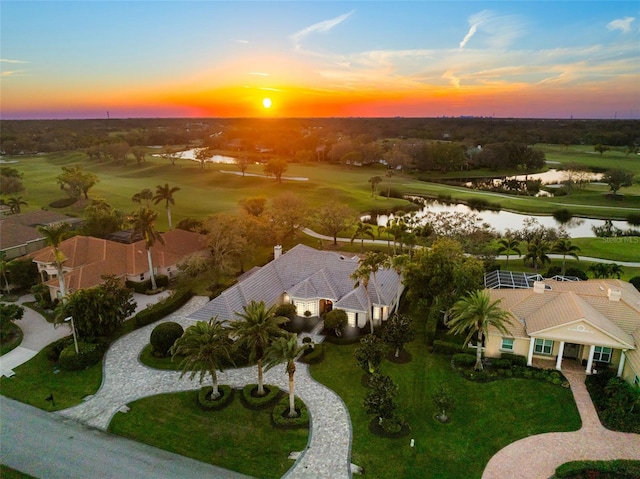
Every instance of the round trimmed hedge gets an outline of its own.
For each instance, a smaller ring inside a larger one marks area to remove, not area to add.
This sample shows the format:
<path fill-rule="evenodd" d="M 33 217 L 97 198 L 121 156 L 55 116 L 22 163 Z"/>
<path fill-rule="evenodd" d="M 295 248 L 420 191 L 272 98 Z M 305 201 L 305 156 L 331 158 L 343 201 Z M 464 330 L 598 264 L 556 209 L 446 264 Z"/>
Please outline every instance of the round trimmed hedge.
<path fill-rule="evenodd" d="M 218 390 L 220 394 L 215 400 L 210 397 L 213 391 L 213 386 L 203 386 L 198 392 L 198 403 L 201 409 L 208 411 L 220 410 L 228 406 L 233 401 L 234 390 L 228 385 L 219 385 Z"/>
<path fill-rule="evenodd" d="M 58 359 L 60 369 L 72 371 L 85 369 L 99 362 L 102 358 L 106 348 L 100 344 L 78 341 L 78 354 L 76 354 L 74 342 L 72 342 L 62 350 Z"/>
<path fill-rule="evenodd" d="M 267 408 L 273 406 L 280 396 L 282 391 L 277 386 L 264 384 L 265 395 L 261 396 L 257 396 L 257 384 L 253 384 L 247 384 L 242 390 L 241 400 L 244 406 L 250 409 L 258 410 Z"/>
<path fill-rule="evenodd" d="M 165 322 L 157 325 L 153 330 L 150 336 L 150 341 L 152 348 L 152 352 L 156 354 L 164 357 L 168 355 L 170 349 L 178 338 L 179 338 L 183 335 L 184 331 L 183 327 L 179 324 L 175 322 Z"/>
<path fill-rule="evenodd" d="M 309 427 L 309 413 L 303 401 L 296 396 L 294 402 L 295 409 L 298 413 L 298 416 L 293 418 L 288 417 L 289 407 L 289 396 L 287 395 L 277 403 L 272 412 L 271 417 L 273 425 L 279 428 L 305 428 Z"/>

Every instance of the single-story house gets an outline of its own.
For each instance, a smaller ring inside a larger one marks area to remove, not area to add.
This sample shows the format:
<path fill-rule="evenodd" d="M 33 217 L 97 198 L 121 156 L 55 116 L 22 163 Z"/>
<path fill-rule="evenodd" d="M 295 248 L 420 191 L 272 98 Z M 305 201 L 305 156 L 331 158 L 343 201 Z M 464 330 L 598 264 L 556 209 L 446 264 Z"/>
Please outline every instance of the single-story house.
<path fill-rule="evenodd" d="M 59 248 L 66 259 L 63 264 L 65 283 L 68 293 L 102 284 L 102 275 L 113 275 L 123 278 L 127 281 L 140 282 L 148 280 L 150 276 L 147 254 L 144 241 L 138 241 L 128 244 L 87 236 L 75 236 L 62 242 Z M 207 251 L 204 237 L 197 233 L 178 229 L 161 234 L 165 243 L 156 242 L 151 250 L 155 274 L 173 278 L 178 272 L 177 265 L 192 254 Z M 32 257 L 37 266 L 43 282 L 49 287 L 51 298 L 56 299 L 60 293 L 52 246 L 33 253 Z"/>
<path fill-rule="evenodd" d="M 244 276 L 234 285 L 223 292 L 200 309 L 188 317 L 194 320 L 208 320 L 213 317 L 223 320 L 237 320 L 236 312 L 242 312 L 244 306 L 253 301 L 264 301 L 267 306 L 289 303 L 296 305 L 297 315 L 317 317 L 333 309 L 341 309 L 347 313 L 348 326 L 362 328 L 366 325 L 368 317 L 372 317 L 375 326 L 386 320 L 395 307 L 399 289 L 403 288 L 401 278 L 393 269 L 382 269 L 377 272 L 375 282 L 372 277 L 367 288 L 373 311 L 368 314 L 367 290 L 361 285 L 354 287 L 355 283 L 351 276 L 359 265 L 359 257 L 346 257 L 336 252 L 322 251 L 300 244 L 283 254 L 281 246 L 275 246 L 274 259 L 263 267 L 256 268 Z"/>
<path fill-rule="evenodd" d="M 632 384 L 640 385 L 640 294 L 631 283 L 615 279 L 603 279 L 583 281 L 560 281 L 548 280 L 535 281 L 532 288 L 506 289 L 488 289 L 492 300 L 501 300 L 500 307 L 512 313 L 513 319 L 506 335 L 491 327 L 485 343 L 485 353 L 487 357 L 499 357 L 504 352 L 526 356 L 528 364 L 532 365 L 533 359 L 549 361 L 551 366 L 561 371 L 564 361 L 571 360 L 581 364 L 587 374 L 595 373 L 599 367 L 613 367 L 619 376 Z"/>
<path fill-rule="evenodd" d="M 71 224 L 74 229 L 84 223 L 84 220 L 77 218 L 72 218 L 59 213 L 45 210 L 39 210 L 26 213 L 10 215 L 0 219 L 0 251 L 4 251 L 8 261 L 37 251 L 47 246 L 46 240 L 43 236 L 37 229 L 38 226 L 50 226 L 59 224 L 65 222 Z"/>

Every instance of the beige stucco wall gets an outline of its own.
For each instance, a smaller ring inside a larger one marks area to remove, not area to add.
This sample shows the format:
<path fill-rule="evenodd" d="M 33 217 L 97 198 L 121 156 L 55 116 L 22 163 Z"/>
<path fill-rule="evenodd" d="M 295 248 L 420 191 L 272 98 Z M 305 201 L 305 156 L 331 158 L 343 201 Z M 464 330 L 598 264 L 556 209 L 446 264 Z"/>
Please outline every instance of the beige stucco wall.
<path fill-rule="evenodd" d="M 640 377 L 640 371 L 635 371 L 629 362 L 628 359 L 625 363 L 622 375 L 622 378 L 626 381 L 633 385 L 636 377 Z"/>
<path fill-rule="evenodd" d="M 558 342 L 562 341 L 580 344 L 594 344 L 614 348 L 614 349 L 622 347 L 622 344 L 614 339 L 610 336 L 598 330 L 589 324 L 583 321 L 579 321 L 566 325 L 562 325 L 555 328 L 551 328 L 539 334 L 529 333 L 537 337 L 547 339 L 551 339 Z"/>

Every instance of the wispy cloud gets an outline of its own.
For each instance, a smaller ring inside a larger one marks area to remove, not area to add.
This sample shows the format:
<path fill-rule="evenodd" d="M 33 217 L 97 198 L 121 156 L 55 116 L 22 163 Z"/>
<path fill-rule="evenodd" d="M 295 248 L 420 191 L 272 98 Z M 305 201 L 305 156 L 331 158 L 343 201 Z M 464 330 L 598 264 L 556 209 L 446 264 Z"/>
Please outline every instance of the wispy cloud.
<path fill-rule="evenodd" d="M 27 61 L 10 59 L 0 59 L 0 63 L 19 64 L 25 64 L 30 63 Z"/>
<path fill-rule="evenodd" d="M 249 41 L 247 40 L 237 39 L 235 40 L 234 41 L 234 42 L 242 44 L 249 44 Z"/>
<path fill-rule="evenodd" d="M 522 34 L 524 30 L 524 24 L 520 17 L 513 15 L 500 15 L 490 11 L 485 10 L 468 17 L 469 30 L 459 45 L 459 49 L 464 49 L 472 38 L 481 36 L 486 46 L 493 48 L 504 48 L 513 42 L 513 40 Z"/>
<path fill-rule="evenodd" d="M 294 47 L 296 50 L 300 50 L 302 41 L 311 34 L 316 33 L 324 33 L 328 32 L 351 16 L 356 11 L 352 9 L 352 11 L 331 19 L 319 22 L 309 26 L 293 34 L 290 38 L 294 43 Z"/>
<path fill-rule="evenodd" d="M 606 25 L 609 30 L 619 30 L 625 33 L 631 32 L 631 25 L 635 18 L 633 17 L 625 17 L 625 18 L 613 20 Z"/>
<path fill-rule="evenodd" d="M 24 71 L 22 70 L 14 70 L 12 71 L 3 71 L 0 73 L 0 77 L 6 77 L 11 76 L 22 73 Z"/>

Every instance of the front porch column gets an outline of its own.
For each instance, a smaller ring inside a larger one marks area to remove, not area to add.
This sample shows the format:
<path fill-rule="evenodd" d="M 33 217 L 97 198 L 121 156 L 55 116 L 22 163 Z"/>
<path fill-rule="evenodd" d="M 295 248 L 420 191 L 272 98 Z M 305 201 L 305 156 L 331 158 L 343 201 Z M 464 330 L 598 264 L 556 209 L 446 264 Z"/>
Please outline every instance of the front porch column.
<path fill-rule="evenodd" d="M 595 345 L 590 345 L 590 349 L 586 368 L 586 374 L 591 374 L 595 349 Z"/>
<path fill-rule="evenodd" d="M 628 350 L 622 350 L 620 360 L 618 367 L 617 373 L 617 377 L 621 377 L 623 372 L 626 356 L 626 351 Z"/>
<path fill-rule="evenodd" d="M 535 342 L 535 338 L 533 337 L 530 338 L 530 343 L 527 360 L 527 364 L 528 366 L 532 366 L 532 360 L 534 349 Z"/>
<path fill-rule="evenodd" d="M 559 347 L 558 355 L 557 357 L 556 364 L 556 368 L 557 370 L 561 370 L 561 366 L 563 357 L 563 354 L 565 343 L 564 341 L 561 341 Z"/>

